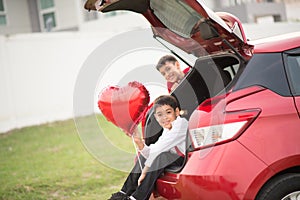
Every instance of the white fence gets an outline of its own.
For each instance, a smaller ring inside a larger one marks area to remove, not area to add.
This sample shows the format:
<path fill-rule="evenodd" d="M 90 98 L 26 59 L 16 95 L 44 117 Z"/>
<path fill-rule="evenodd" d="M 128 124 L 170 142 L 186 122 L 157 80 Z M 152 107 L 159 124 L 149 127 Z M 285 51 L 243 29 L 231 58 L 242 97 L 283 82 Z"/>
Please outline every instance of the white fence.
<path fill-rule="evenodd" d="M 16 128 L 59 120 L 72 118 L 73 114 L 73 93 L 75 81 L 80 68 L 87 57 L 97 46 L 112 36 L 112 34 L 95 32 L 63 32 L 61 33 L 35 34 L 23 34 L 6 37 L 0 35 L 0 89 L 1 93 L 0 104 L 0 133 Z M 300 23 L 296 24 L 292 24 L 254 25 L 245 25 L 245 29 L 251 39 L 257 38 L 300 30 Z"/>
<path fill-rule="evenodd" d="M 79 70 L 87 56 L 102 42 L 110 35 L 101 34 L 73 33 L 67 33 L 35 34 L 18 35 L 7 37 L 0 37 L 0 89 L 1 93 L 0 104 L 0 132 L 4 132 L 14 128 L 64 119 L 71 118 L 73 114 L 72 101 L 74 85 Z"/>

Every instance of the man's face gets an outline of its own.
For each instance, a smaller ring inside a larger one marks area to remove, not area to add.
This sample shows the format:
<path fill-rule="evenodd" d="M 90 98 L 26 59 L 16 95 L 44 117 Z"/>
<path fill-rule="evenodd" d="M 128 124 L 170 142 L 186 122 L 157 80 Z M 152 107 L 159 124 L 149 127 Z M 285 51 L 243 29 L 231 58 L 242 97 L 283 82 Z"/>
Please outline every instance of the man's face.
<path fill-rule="evenodd" d="M 178 83 L 182 79 L 184 75 L 180 68 L 180 66 L 178 62 L 172 63 L 174 62 L 166 62 L 163 66 L 159 68 L 159 71 L 164 77 L 167 81 L 173 83 L 177 82 Z"/>
<path fill-rule="evenodd" d="M 179 115 L 179 110 L 177 107 L 175 111 L 170 105 L 163 105 L 158 107 L 157 107 L 155 111 L 155 117 L 159 124 L 164 128 L 170 129 L 172 128 L 172 124 L 171 124 Z"/>

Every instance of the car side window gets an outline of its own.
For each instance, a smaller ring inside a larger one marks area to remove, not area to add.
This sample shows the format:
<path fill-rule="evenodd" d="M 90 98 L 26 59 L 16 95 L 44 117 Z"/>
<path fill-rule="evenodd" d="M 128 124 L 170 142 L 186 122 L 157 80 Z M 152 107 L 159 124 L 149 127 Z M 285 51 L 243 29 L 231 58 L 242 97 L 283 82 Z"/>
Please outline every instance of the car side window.
<path fill-rule="evenodd" d="M 300 78 L 299 80 L 300 74 L 300 56 L 288 56 L 287 61 L 287 67 L 291 86 L 292 92 L 295 95 L 300 95 Z"/>

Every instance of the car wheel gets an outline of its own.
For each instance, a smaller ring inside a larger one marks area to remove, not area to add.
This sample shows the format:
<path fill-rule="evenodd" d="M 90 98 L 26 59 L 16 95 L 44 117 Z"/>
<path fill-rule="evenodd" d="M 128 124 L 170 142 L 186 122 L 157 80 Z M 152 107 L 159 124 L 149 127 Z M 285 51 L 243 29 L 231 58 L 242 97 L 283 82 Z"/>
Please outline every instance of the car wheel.
<path fill-rule="evenodd" d="M 286 174 L 278 176 L 271 180 L 264 186 L 263 187 L 256 198 L 256 200 L 300 200 L 300 174 L 296 174 L 292 173 L 294 174 Z"/>

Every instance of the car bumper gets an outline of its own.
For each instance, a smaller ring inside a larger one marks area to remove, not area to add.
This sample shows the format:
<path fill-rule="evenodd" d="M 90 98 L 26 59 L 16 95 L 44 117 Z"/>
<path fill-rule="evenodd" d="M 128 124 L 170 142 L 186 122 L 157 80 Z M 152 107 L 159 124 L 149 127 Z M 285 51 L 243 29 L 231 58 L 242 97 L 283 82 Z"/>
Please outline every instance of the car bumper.
<path fill-rule="evenodd" d="M 266 165 L 237 141 L 232 141 L 232 142 L 214 147 L 193 152 L 189 154 L 189 159 L 183 170 L 179 174 L 170 173 L 166 173 L 157 180 L 156 189 L 160 195 L 168 199 L 180 199 L 184 200 L 195 199 L 199 200 L 203 199 L 207 200 L 212 199 L 212 200 L 219 199 L 225 200 L 242 199 L 254 199 L 256 194 L 268 175 L 273 174 Z"/>

